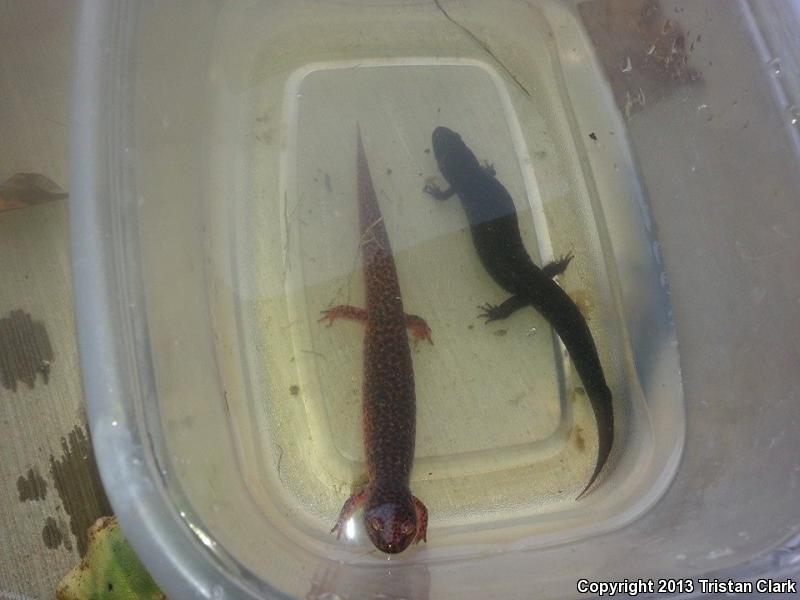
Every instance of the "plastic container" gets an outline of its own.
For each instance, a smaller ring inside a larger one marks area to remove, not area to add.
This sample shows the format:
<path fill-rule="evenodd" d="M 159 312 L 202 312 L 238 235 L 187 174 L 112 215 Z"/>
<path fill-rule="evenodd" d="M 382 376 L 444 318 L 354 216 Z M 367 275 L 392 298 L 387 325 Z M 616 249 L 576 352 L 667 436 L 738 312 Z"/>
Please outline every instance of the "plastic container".
<path fill-rule="evenodd" d="M 412 598 L 582 598 L 577 581 L 682 578 L 693 584 L 669 585 L 663 595 L 699 595 L 701 578 L 778 578 L 798 571 L 798 369 L 800 215 L 795 90 L 793 8 L 728 3 L 390 2 L 84 2 L 81 12 L 73 132 L 73 238 L 80 341 L 95 452 L 110 500 L 137 552 L 169 597 Z M 406 308 L 428 319 L 436 346 L 414 348 L 418 417 L 413 490 L 430 509 L 429 542 L 387 559 L 371 547 L 357 520 L 341 541 L 327 533 L 363 469 L 360 404 L 362 332 L 355 324 L 320 325 L 318 311 L 339 303 L 363 304 L 355 184 L 355 127 L 359 126 L 396 260 Z M 530 309 L 484 327 L 474 306 L 505 298 L 477 261 L 459 202 L 437 203 L 421 191 L 427 182 L 440 180 L 429 139 L 438 124 L 457 130 L 481 159 L 491 163 L 515 200 L 526 245 L 537 263 L 571 252 L 576 256 L 560 282 L 586 313 L 614 396 L 617 431 L 612 461 L 590 494 L 575 501 L 593 467 L 596 448 L 594 417 L 564 349 L 543 318 Z M 630 55 L 614 71 L 615 27 L 631 32 L 627 19 L 640 24 Z M 644 82 L 631 96 L 633 76 Z"/>

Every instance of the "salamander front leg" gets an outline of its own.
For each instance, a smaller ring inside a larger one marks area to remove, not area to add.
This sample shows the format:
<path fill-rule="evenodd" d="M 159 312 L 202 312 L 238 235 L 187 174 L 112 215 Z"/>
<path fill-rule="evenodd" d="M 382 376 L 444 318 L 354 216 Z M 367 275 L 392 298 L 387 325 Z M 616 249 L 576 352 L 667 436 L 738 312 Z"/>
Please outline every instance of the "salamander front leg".
<path fill-rule="evenodd" d="M 369 495 L 368 488 L 366 488 L 350 496 L 350 497 L 344 504 L 337 521 L 330 532 L 331 534 L 336 533 L 337 539 L 339 539 L 346 522 L 366 501 Z"/>
<path fill-rule="evenodd" d="M 432 183 L 427 183 L 423 189 L 423 191 L 434 198 L 438 200 L 446 200 L 453 196 L 456 192 L 452 187 L 447 189 L 443 191 L 436 185 Z"/>
<path fill-rule="evenodd" d="M 530 305 L 530 300 L 523 297 L 514 295 L 510 297 L 500 305 L 494 305 L 487 303 L 479 307 L 483 312 L 477 316 L 486 319 L 485 323 L 505 319 L 518 310 Z"/>
<path fill-rule="evenodd" d="M 338 319 L 345 319 L 359 322 L 366 323 L 367 319 L 367 311 L 361 308 L 348 305 L 340 305 L 320 312 L 324 315 L 317 321 L 320 322 L 327 321 L 328 326 L 330 326 Z"/>
<path fill-rule="evenodd" d="M 563 273 L 566 269 L 574 256 L 571 252 L 565 256 L 563 256 L 558 260 L 550 263 L 541 268 L 546 277 L 552 278 Z"/>
<path fill-rule="evenodd" d="M 410 314 L 405 314 L 405 323 L 407 328 L 411 331 L 415 346 L 419 341 L 426 340 L 433 346 L 433 342 L 431 336 L 431 329 L 424 319 L 416 315 Z"/>
<path fill-rule="evenodd" d="M 368 314 L 366 310 L 361 308 L 349 305 L 341 305 L 322 311 L 322 316 L 317 322 L 327 321 L 329 327 L 338 319 L 344 319 L 362 323 L 366 323 L 368 319 Z M 410 330 L 415 344 L 420 341 L 427 340 L 432 346 L 431 330 L 426 321 L 417 315 L 409 314 L 404 315 L 406 328 Z"/>

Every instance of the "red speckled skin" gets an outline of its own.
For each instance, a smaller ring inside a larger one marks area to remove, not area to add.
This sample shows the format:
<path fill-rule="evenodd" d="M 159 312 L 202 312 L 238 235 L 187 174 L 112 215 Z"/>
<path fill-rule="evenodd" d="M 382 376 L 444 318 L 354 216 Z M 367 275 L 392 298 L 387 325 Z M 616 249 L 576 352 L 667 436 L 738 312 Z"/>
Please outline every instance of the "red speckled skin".
<path fill-rule="evenodd" d="M 411 329 L 415 339 L 430 339 L 430 329 L 420 317 L 405 314 L 395 265 L 388 236 L 382 218 L 359 131 L 358 135 L 357 164 L 360 224 L 366 294 L 366 310 L 348 306 L 339 306 L 324 312 L 324 318 L 331 323 L 338 318 L 364 321 L 366 325 L 364 345 L 363 414 L 365 454 L 369 484 L 365 489 L 353 495 L 345 504 L 333 531 L 341 532 L 344 523 L 356 509 L 364 504 L 364 524 L 369 537 L 377 548 L 387 553 L 399 553 L 412 543 L 426 539 L 427 511 L 422 503 L 410 493 L 409 484 L 415 445 L 415 389 L 412 359 L 406 329 Z"/>

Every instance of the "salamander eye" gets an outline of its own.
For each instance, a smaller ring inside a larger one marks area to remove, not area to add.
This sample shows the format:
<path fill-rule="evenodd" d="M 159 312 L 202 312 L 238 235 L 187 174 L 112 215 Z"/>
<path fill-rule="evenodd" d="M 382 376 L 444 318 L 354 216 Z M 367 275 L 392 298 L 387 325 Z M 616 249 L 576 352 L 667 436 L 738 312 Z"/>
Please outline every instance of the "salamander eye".
<path fill-rule="evenodd" d="M 381 531 L 383 527 L 383 522 L 380 518 L 375 517 L 370 520 L 370 526 L 376 531 Z"/>
<path fill-rule="evenodd" d="M 413 524 L 409 523 L 403 523 L 400 529 L 402 535 L 406 536 L 411 534 L 415 531 L 415 527 Z"/>

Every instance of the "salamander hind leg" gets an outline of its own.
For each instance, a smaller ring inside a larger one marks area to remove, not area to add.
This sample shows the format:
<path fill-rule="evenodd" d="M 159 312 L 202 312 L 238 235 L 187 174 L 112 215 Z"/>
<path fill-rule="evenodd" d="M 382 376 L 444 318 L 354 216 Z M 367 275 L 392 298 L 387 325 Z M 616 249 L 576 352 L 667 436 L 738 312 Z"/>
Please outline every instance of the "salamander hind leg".
<path fill-rule="evenodd" d="M 426 542 L 427 531 L 428 513 L 427 509 L 423 503 L 415 496 L 413 498 L 416 513 L 417 523 L 417 531 L 414 539 L 414 543 L 418 543 L 421 541 Z"/>
<path fill-rule="evenodd" d="M 541 268 L 546 277 L 552 278 L 561 274 L 564 272 L 574 257 L 574 256 L 571 252 L 565 256 L 563 256 L 558 260 L 550 263 Z"/>
<path fill-rule="evenodd" d="M 339 539 L 346 522 L 366 501 L 369 495 L 368 489 L 366 488 L 354 494 L 344 503 L 337 521 L 330 531 L 331 534 L 336 533 L 337 539 Z"/>
<path fill-rule="evenodd" d="M 495 305 L 487 303 L 477 308 L 483 310 L 478 316 L 486 319 L 486 323 L 507 318 L 516 311 L 530 305 L 530 301 L 522 296 L 515 295 L 510 297 L 500 305 Z"/>
<path fill-rule="evenodd" d="M 365 323 L 367 320 L 367 311 L 364 309 L 348 305 L 340 305 L 320 312 L 324 315 L 317 321 L 320 322 L 327 321 L 328 326 L 330 326 L 338 319 L 345 319 Z"/>

